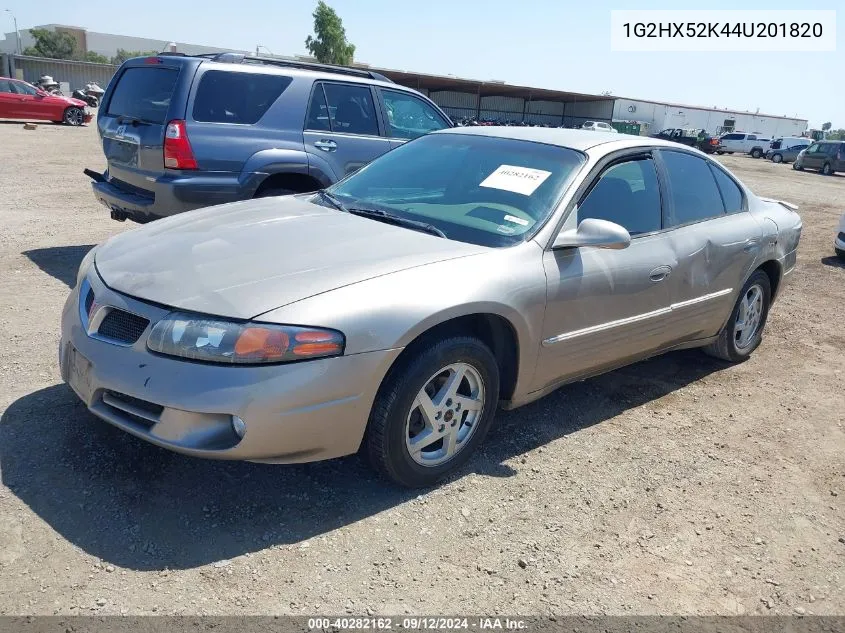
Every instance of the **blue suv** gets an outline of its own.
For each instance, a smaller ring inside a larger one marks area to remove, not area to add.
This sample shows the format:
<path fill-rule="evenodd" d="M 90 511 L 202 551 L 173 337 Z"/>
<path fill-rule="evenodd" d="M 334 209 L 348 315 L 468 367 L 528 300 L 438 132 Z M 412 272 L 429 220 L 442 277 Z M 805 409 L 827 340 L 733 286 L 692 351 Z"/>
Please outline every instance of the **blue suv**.
<path fill-rule="evenodd" d="M 435 104 L 417 91 L 395 84 L 382 75 L 367 70 L 224 53 L 202 56 L 170 54 L 130 59 L 119 68 L 105 92 L 96 119 L 108 167 L 104 174 L 87 169 L 95 197 L 111 211 L 111 218 L 142 223 L 192 209 L 256 197 L 310 192 L 330 185 L 407 140 L 453 124 Z"/>

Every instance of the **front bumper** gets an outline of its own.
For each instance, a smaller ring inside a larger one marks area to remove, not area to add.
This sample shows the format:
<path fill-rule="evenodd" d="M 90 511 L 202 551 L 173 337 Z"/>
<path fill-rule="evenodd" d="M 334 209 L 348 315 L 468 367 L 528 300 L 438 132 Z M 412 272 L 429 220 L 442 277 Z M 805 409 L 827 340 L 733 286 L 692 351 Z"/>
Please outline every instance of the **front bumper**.
<path fill-rule="evenodd" d="M 180 453 L 207 458 L 293 463 L 333 458 L 358 451 L 374 398 L 383 377 L 401 350 L 387 350 L 291 364 L 259 367 L 236 367 L 194 363 L 150 353 L 146 348 L 149 327 L 133 345 L 122 346 L 89 336 L 83 326 L 79 305 L 79 287 L 71 291 L 63 311 L 59 358 L 63 381 L 69 382 L 88 409 L 98 417 L 146 441 Z M 169 313 L 166 309 L 141 302 L 108 289 L 92 268 L 88 278 L 98 304 L 115 307 L 148 318 L 151 325 Z M 242 439 L 232 430 L 232 416 L 239 416 L 247 425 Z"/>

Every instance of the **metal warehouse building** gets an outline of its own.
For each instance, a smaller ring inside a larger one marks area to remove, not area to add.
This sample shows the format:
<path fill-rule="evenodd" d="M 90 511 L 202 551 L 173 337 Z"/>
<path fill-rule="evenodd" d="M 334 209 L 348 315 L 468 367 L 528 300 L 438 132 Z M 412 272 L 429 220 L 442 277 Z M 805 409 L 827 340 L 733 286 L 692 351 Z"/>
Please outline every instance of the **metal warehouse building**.
<path fill-rule="evenodd" d="M 654 101 L 648 101 L 625 98 L 616 98 L 613 113 L 613 121 L 630 121 L 648 125 L 648 130 L 644 133 L 656 133 L 668 128 L 702 128 L 711 134 L 735 131 L 754 133 L 770 137 L 785 136 L 798 136 L 807 130 L 808 120 L 804 119 L 750 112 L 678 104 Z"/>
<path fill-rule="evenodd" d="M 611 122 L 615 98 L 611 97 L 512 85 L 497 81 L 481 81 L 377 68 L 367 66 L 369 70 L 380 72 L 395 82 L 415 89 L 427 95 L 455 120 L 469 118 L 501 122 L 523 122 L 553 126 L 579 127 L 586 120 Z"/>

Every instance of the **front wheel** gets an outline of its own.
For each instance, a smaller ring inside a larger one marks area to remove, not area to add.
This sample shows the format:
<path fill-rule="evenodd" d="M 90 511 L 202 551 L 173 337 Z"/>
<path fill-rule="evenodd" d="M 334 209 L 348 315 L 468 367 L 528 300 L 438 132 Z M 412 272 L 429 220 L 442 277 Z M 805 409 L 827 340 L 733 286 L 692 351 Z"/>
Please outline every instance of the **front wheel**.
<path fill-rule="evenodd" d="M 469 337 L 452 337 L 428 346 L 390 371 L 379 391 L 372 409 L 365 438 L 365 449 L 371 463 L 379 472 L 396 483 L 408 487 L 423 487 L 431 485 L 455 471 L 466 462 L 487 433 L 493 419 L 498 402 L 499 372 L 495 358 L 487 346 L 477 339 Z"/>
<path fill-rule="evenodd" d="M 753 149 L 751 153 L 752 157 L 756 159 L 759 159 L 762 155 L 762 151 L 758 149 Z"/>
<path fill-rule="evenodd" d="M 84 121 L 84 112 L 81 108 L 75 107 L 70 107 L 65 110 L 63 118 L 63 122 L 68 125 L 75 126 L 81 126 Z"/>
<path fill-rule="evenodd" d="M 774 154 L 772 157 L 772 162 L 775 163 L 780 163 L 784 160 L 781 154 Z"/>
<path fill-rule="evenodd" d="M 745 361 L 762 341 L 762 332 L 765 326 L 771 301 L 771 285 L 768 274 L 758 269 L 751 276 L 743 287 L 728 321 L 716 341 L 703 349 L 705 353 L 735 363 Z"/>

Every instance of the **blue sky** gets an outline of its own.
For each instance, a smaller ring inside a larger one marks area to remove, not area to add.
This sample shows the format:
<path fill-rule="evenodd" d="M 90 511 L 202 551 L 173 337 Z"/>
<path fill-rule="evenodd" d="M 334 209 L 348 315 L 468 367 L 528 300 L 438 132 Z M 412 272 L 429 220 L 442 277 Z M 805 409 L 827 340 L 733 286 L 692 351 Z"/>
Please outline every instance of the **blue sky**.
<path fill-rule="evenodd" d="M 834 53 L 623 53 L 610 51 L 610 9 L 678 9 L 677 2 L 630 2 L 543 0 L 493 0 L 456 2 L 443 0 L 328 0 L 343 19 L 348 38 L 357 46 L 356 59 L 377 66 L 487 80 L 496 79 L 516 84 L 593 93 L 609 90 L 615 95 L 732 108 L 808 118 L 812 127 L 831 120 L 836 128 L 845 126 L 845 11 L 839 11 L 837 23 L 838 50 Z M 260 44 L 279 54 L 305 53 L 304 40 L 311 31 L 315 0 L 207 0 L 203 2 L 164 0 L 134 0 L 121 9 L 121 2 L 68 2 L 64 0 L 0 0 L 0 8 L 10 8 L 16 15 L 20 29 L 47 23 L 71 24 L 96 31 L 251 50 Z M 839 1 L 800 2 L 777 0 L 738 3 L 710 0 L 682 7 L 705 9 L 759 9 L 764 20 L 766 9 L 835 9 L 845 6 Z M 0 11 L 0 32 L 13 31 L 10 15 Z"/>

